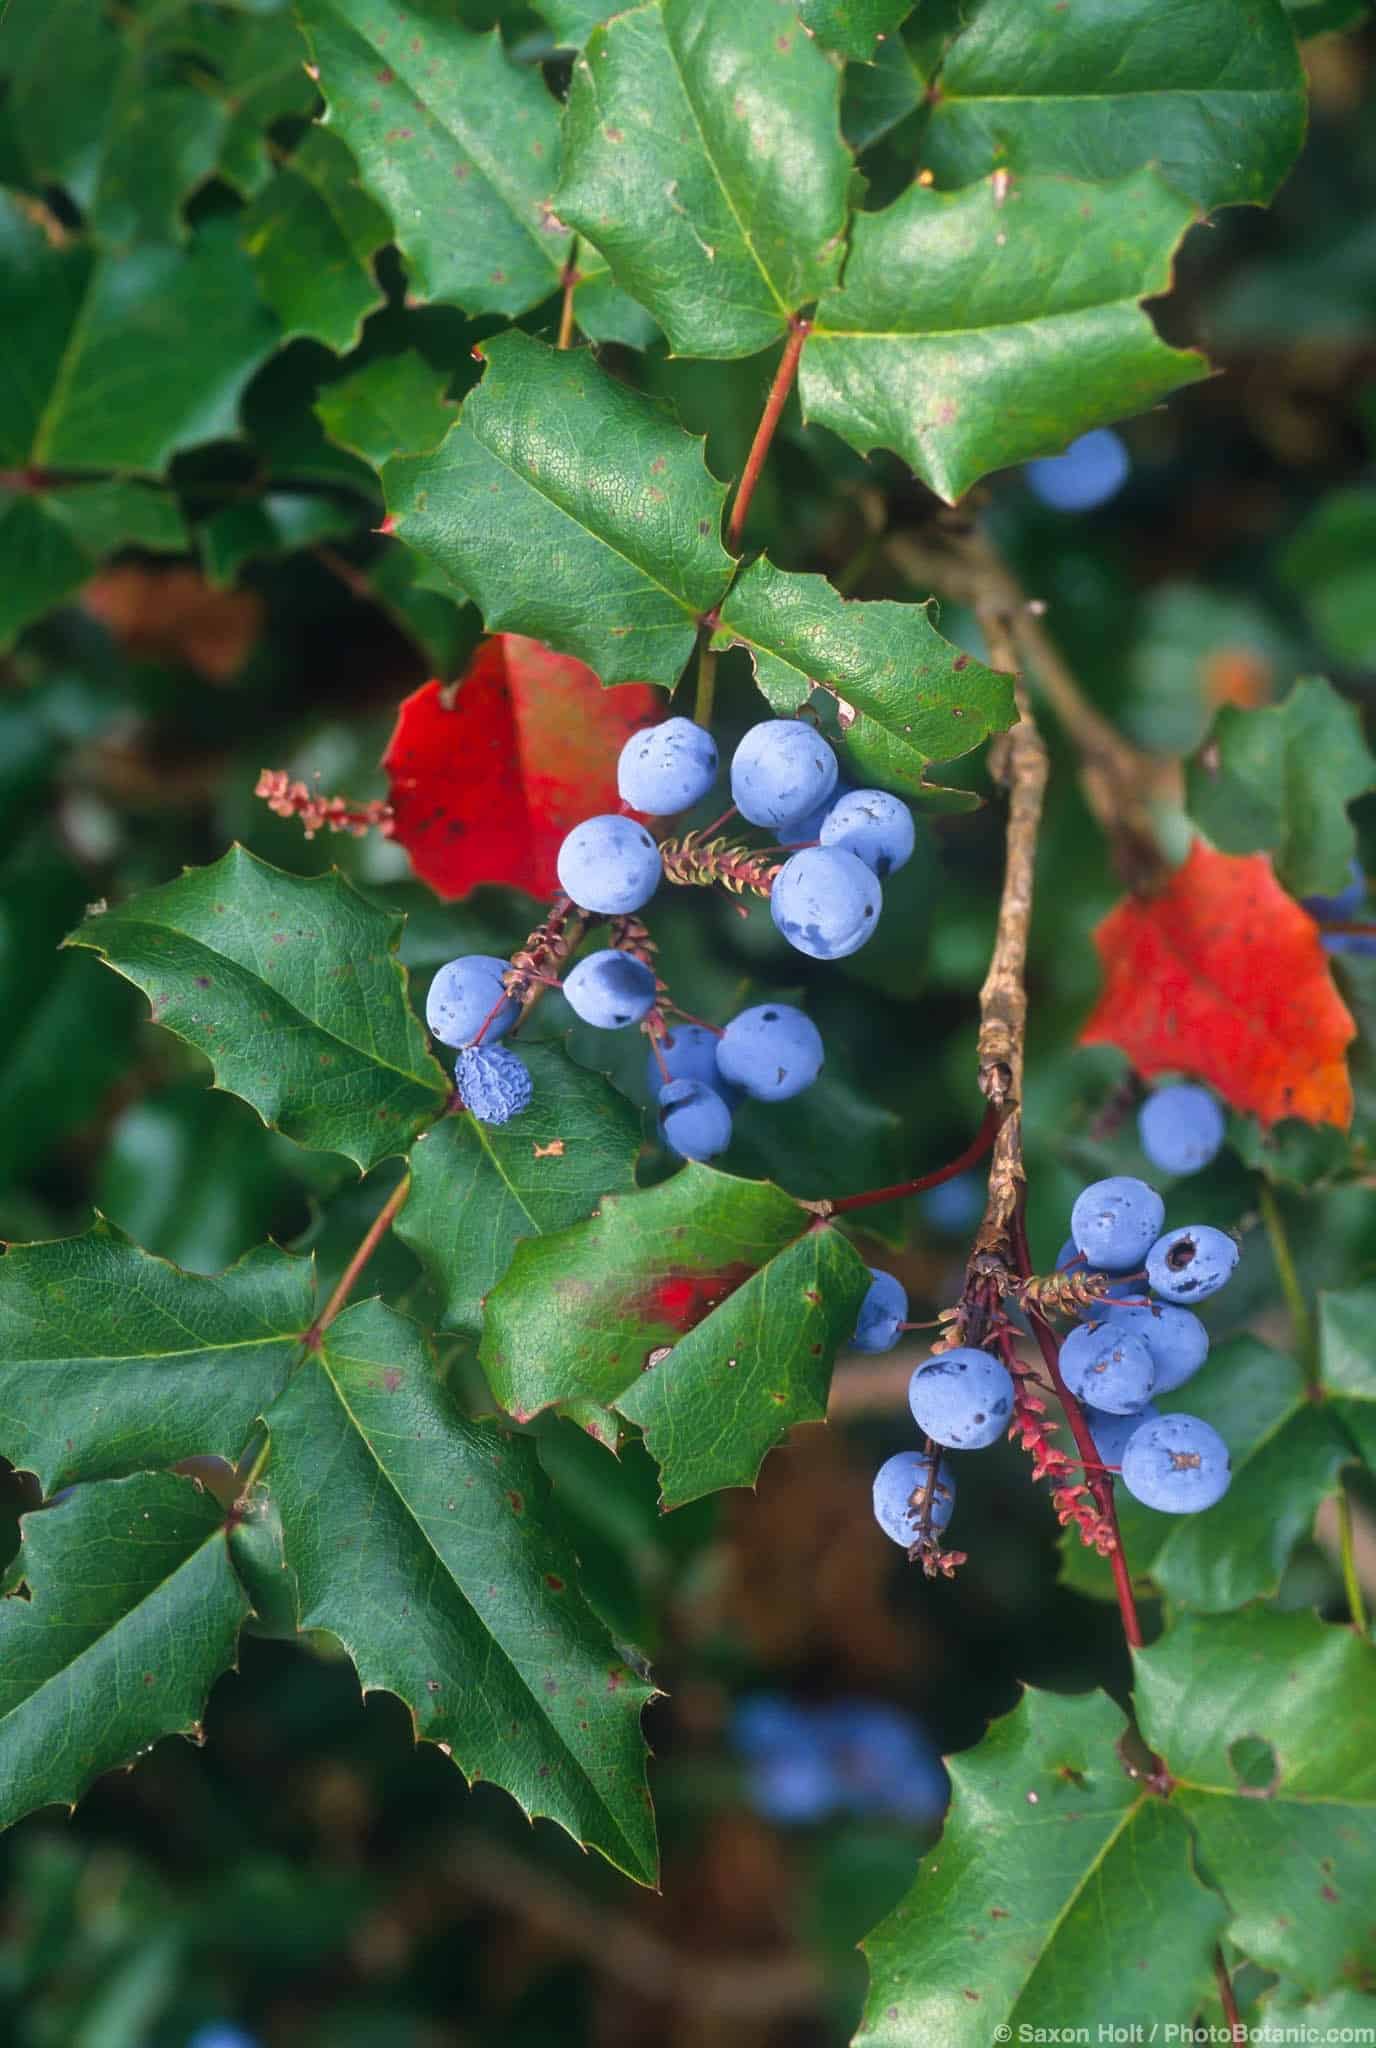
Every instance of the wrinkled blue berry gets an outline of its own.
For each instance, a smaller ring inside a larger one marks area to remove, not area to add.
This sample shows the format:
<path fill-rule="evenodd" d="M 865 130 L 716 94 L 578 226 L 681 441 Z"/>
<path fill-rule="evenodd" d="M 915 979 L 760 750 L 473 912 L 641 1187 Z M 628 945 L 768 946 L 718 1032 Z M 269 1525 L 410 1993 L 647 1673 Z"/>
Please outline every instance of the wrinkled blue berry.
<path fill-rule="evenodd" d="M 533 1084 L 529 1071 L 517 1054 L 503 1047 L 490 1047 L 485 1043 L 461 1050 L 456 1063 L 455 1078 L 459 1094 L 470 1113 L 481 1121 L 496 1125 L 504 1124 L 527 1107 L 533 1095 Z"/>

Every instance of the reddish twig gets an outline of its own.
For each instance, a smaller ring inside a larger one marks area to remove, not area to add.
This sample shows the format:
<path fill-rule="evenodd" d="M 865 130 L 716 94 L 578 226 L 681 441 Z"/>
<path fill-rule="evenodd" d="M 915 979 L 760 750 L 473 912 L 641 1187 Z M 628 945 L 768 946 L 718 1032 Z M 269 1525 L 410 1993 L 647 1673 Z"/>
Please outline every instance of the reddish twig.
<path fill-rule="evenodd" d="M 350 1259 L 333 1292 L 305 1335 L 304 1342 L 308 1350 L 318 1350 L 326 1330 L 344 1307 L 360 1274 L 407 1199 L 411 1185 L 411 1175 L 407 1171 L 379 1211 Z"/>
<path fill-rule="evenodd" d="M 393 806 L 385 800 L 377 799 L 358 804 L 343 796 L 324 797 L 312 792 L 304 780 L 291 780 L 285 770 L 265 770 L 261 772 L 253 794 L 265 800 L 275 815 L 300 818 L 307 840 L 323 829 L 362 837 L 371 829 L 377 829 L 383 837 L 391 837 L 395 828 Z"/>
<path fill-rule="evenodd" d="M 790 320 L 788 338 L 767 398 L 746 462 L 728 523 L 727 544 L 732 552 L 738 552 L 749 508 L 783 410 L 796 376 L 801 352 L 811 328 L 810 321 L 794 316 Z"/>
<path fill-rule="evenodd" d="M 1214 1950 L 1213 1968 L 1221 2006 L 1233 2041 L 1242 2044 L 1248 2041 L 1248 2031 L 1240 2015 L 1232 1982 L 1221 1947 L 1217 1945 Z"/>
<path fill-rule="evenodd" d="M 945 1166 L 911 1180 L 856 1194 L 830 1199 L 826 1209 L 827 1214 L 846 1213 L 906 1197 L 939 1185 L 967 1170 L 987 1154 L 992 1147 L 998 1126 L 998 1116 L 993 1106 L 989 1105 L 975 1137 L 963 1152 Z"/>

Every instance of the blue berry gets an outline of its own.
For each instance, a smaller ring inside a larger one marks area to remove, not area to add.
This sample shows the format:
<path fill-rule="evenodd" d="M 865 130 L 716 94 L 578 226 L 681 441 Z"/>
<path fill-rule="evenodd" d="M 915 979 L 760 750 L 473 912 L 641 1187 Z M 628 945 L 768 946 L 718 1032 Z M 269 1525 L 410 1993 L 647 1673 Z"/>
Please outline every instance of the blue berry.
<path fill-rule="evenodd" d="M 982 1214 L 985 1197 L 985 1185 L 977 1173 L 972 1171 L 960 1174 L 923 1192 L 918 1198 L 919 1208 L 924 1218 L 934 1231 L 955 1238 L 973 1227 Z"/>
<path fill-rule="evenodd" d="M 1132 1497 L 1162 1513 L 1196 1513 L 1212 1506 L 1227 1492 L 1231 1477 L 1228 1447 L 1213 1428 L 1191 1415 L 1175 1413 L 1153 1421 L 1133 1432 L 1121 1458 L 1121 1478 Z"/>
<path fill-rule="evenodd" d="M 689 809 L 709 793 L 719 769 L 716 743 L 707 729 L 679 715 L 635 734 L 624 745 L 618 761 L 618 793 L 631 808 L 650 815 L 667 816 Z"/>
<path fill-rule="evenodd" d="M 529 1071 L 517 1055 L 504 1047 L 490 1047 L 485 1044 L 461 1050 L 456 1064 L 455 1077 L 458 1091 L 466 1107 L 477 1120 L 496 1125 L 504 1124 L 527 1107 L 533 1095 L 533 1084 Z"/>
<path fill-rule="evenodd" d="M 813 810 L 833 792 L 838 776 L 837 758 L 829 743 L 808 722 L 791 719 L 765 720 L 748 730 L 736 749 L 731 766 L 731 795 L 736 807 L 751 824 L 774 827 L 789 825 Z"/>
<path fill-rule="evenodd" d="M 732 1119 L 728 1104 L 710 1087 L 699 1081 L 680 1078 L 660 1087 L 658 1096 L 660 1128 L 666 1144 L 681 1157 L 696 1160 L 706 1160 L 724 1151 L 731 1141 Z"/>
<path fill-rule="evenodd" d="M 437 970 L 427 995 L 426 1018 L 430 1032 L 439 1043 L 456 1048 L 472 1041 L 490 1016 L 483 1043 L 494 1044 L 515 1022 L 520 1005 L 505 995 L 502 978 L 512 965 L 508 959 L 475 954 L 454 959 Z"/>
<path fill-rule="evenodd" d="M 638 910 L 651 898 L 662 876 L 662 862 L 658 846 L 646 828 L 634 820 L 617 814 L 603 814 L 587 819 L 570 831 L 559 848 L 556 864 L 562 890 L 581 908 L 600 914 L 616 915 Z"/>
<path fill-rule="evenodd" d="M 1324 950 L 1334 955 L 1365 956 L 1376 955 L 1376 936 L 1356 933 L 1330 933 L 1323 936 L 1321 942 Z"/>
<path fill-rule="evenodd" d="M 807 1740 L 811 1721 L 805 1709 L 782 1694 L 761 1692 L 739 1698 L 732 1711 L 729 1728 L 730 1745 L 741 1756 L 752 1761 L 764 1758 L 776 1751 Z"/>
<path fill-rule="evenodd" d="M 1124 1272 L 1139 1267 L 1162 1228 L 1165 1207 L 1158 1193 L 1139 1179 L 1116 1175 L 1094 1183 L 1084 1189 L 1071 1210 L 1071 1236 L 1089 1263 L 1110 1272 Z"/>
<path fill-rule="evenodd" d="M 1025 468 L 1026 481 L 1034 496 L 1056 511 L 1079 511 L 1091 509 L 1113 498 L 1127 480 L 1131 462 L 1123 440 L 1111 429 L 1095 429 L 1075 439 L 1062 455 L 1030 461 Z"/>
<path fill-rule="evenodd" d="M 1163 1395 L 1175 1391 L 1200 1369 L 1208 1356 L 1210 1336 L 1199 1318 L 1186 1309 L 1159 1303 L 1123 1305 L 1106 1301 L 1093 1320 L 1104 1327 L 1130 1331 L 1147 1345 L 1155 1369 L 1154 1392 Z"/>
<path fill-rule="evenodd" d="M 1124 1450 L 1136 1430 L 1148 1422 L 1160 1419 L 1160 1413 L 1153 1403 L 1148 1402 L 1136 1413 L 1113 1414 L 1085 1405 L 1084 1412 L 1099 1458 L 1104 1465 L 1121 1467 Z"/>
<path fill-rule="evenodd" d="M 950 1448 L 971 1450 L 991 1446 L 1006 1430 L 1013 1409 L 1014 1385 L 1005 1367 L 987 1352 L 973 1347 L 959 1347 L 934 1356 L 915 1371 L 909 1385 L 909 1406 L 921 1433 Z"/>
<path fill-rule="evenodd" d="M 762 1818 L 777 1826 L 805 1825 L 822 1820 L 835 1809 L 841 1799 L 839 1786 L 830 1760 L 821 1748 L 808 1747 L 777 1754 L 750 1766 L 747 1789 L 750 1803 Z"/>
<path fill-rule="evenodd" d="M 1193 1084 L 1176 1084 L 1158 1089 L 1144 1101 L 1138 1116 L 1139 1137 L 1146 1156 L 1159 1170 L 1178 1175 L 1190 1175 L 1208 1166 L 1221 1149 L 1225 1134 L 1225 1119 L 1219 1106 L 1209 1091 Z"/>
<path fill-rule="evenodd" d="M 777 1003 L 749 1008 L 729 1022 L 716 1049 L 719 1073 L 757 1100 L 778 1101 L 795 1096 L 815 1081 L 824 1061 L 824 1048 L 820 1034 L 810 1018 L 793 1006 Z"/>
<path fill-rule="evenodd" d="M 826 960 L 843 958 L 859 949 L 874 932 L 883 903 L 879 881 L 858 857 L 840 848 L 816 847 L 792 855 L 773 880 L 770 898 L 771 915 L 778 930 L 793 947 L 811 957 Z"/>
<path fill-rule="evenodd" d="M 196 2028 L 186 2041 L 186 2048 L 262 2048 L 258 2038 L 233 2023 L 224 2021 L 210 2021 Z"/>
<path fill-rule="evenodd" d="M 872 1283 L 861 1305 L 852 1342 L 852 1348 L 871 1353 L 886 1352 L 895 1346 L 901 1333 L 901 1325 L 908 1320 L 909 1306 L 907 1292 L 893 1275 L 878 1269 L 870 1268 Z"/>
<path fill-rule="evenodd" d="M 617 1029 L 640 1022 L 654 1005 L 657 981 L 652 970 L 640 959 L 617 949 L 604 949 L 587 956 L 576 964 L 563 982 L 563 993 L 577 1016 L 585 1022 L 601 1029 Z"/>
<path fill-rule="evenodd" d="M 949 1800 L 949 1780 L 937 1751 L 911 1716 L 884 1702 L 856 1699 L 834 1701 L 819 1709 L 814 1718 L 833 1768 L 839 1803 L 853 1813 L 865 1816 L 893 1814 L 902 1819 L 930 1824 L 939 1820 Z"/>
<path fill-rule="evenodd" d="M 682 1023 L 658 1040 L 658 1059 L 653 1048 L 647 1056 L 646 1069 L 647 1088 L 655 1099 L 666 1080 L 698 1080 L 716 1092 L 733 1108 L 739 1100 L 739 1091 L 721 1076 L 717 1062 L 718 1035 L 701 1025 Z"/>
<path fill-rule="evenodd" d="M 1181 1228 L 1162 1235 L 1152 1246 L 1145 1261 L 1152 1290 L 1168 1302 L 1182 1303 L 1203 1300 L 1224 1286 L 1238 1261 L 1239 1253 L 1235 1239 L 1214 1227 L 1200 1225 Z"/>
<path fill-rule="evenodd" d="M 830 811 L 841 798 L 850 793 L 854 786 L 838 774 L 837 782 L 828 796 L 799 818 L 789 821 L 786 825 L 774 829 L 773 835 L 777 843 L 791 845 L 805 845 L 820 839 L 822 825 Z"/>
<path fill-rule="evenodd" d="M 1131 1414 L 1139 1411 L 1147 1404 L 1155 1385 L 1154 1361 L 1145 1340 L 1131 1330 L 1123 1330 L 1119 1316 L 1112 1316 L 1101 1325 L 1078 1325 L 1063 1341 L 1060 1358 L 1061 1373 L 1073 1396 L 1113 1414 Z"/>
<path fill-rule="evenodd" d="M 1349 866 L 1350 880 L 1340 892 L 1334 895 L 1314 895 L 1302 899 L 1302 907 L 1318 921 L 1342 921 L 1356 919 L 1368 891 L 1366 877 L 1359 861 L 1353 858 Z"/>
<path fill-rule="evenodd" d="M 915 828 L 911 810 L 897 798 L 881 790 L 856 790 L 832 803 L 818 834 L 823 845 L 840 847 L 858 856 L 881 880 L 902 868 L 911 857 L 915 847 Z"/>
<path fill-rule="evenodd" d="M 917 1521 L 928 1484 L 935 1484 L 930 1526 L 937 1533 L 948 1525 L 955 1505 L 955 1485 L 946 1461 L 940 1461 L 933 1483 L 933 1460 L 920 1453 L 908 1451 L 889 1457 L 875 1475 L 872 1494 L 875 1517 L 886 1535 L 907 1549 L 917 1537 Z"/>

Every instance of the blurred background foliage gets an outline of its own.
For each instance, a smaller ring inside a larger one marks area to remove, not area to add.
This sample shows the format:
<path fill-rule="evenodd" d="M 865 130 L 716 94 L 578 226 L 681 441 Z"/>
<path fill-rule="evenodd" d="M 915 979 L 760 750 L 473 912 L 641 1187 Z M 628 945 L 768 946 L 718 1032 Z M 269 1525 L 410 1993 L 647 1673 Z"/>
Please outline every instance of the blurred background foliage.
<path fill-rule="evenodd" d="M 633 1447 L 617 1467 L 566 1422 L 537 1424 L 541 1454 L 576 1534 L 591 1597 L 667 1692 L 648 1717 L 665 1854 L 664 1896 L 644 1895 L 485 1786 L 471 1792 L 389 1696 L 364 1700 L 336 1647 L 255 1628 L 211 1703 L 204 1750 L 176 1741 L 99 1784 L 72 1821 L 37 1815 L 0 1843 L 0 2031 L 19 2048 L 177 2048 L 212 2027 L 324 2047 L 844 2041 L 864 1984 L 854 1942 L 905 1889 L 938 1809 L 896 1811 L 865 1784 L 885 1740 L 957 1750 L 1013 1704 L 1019 1679 L 1068 1690 L 1125 1680 L 1113 1612 L 1059 1583 L 1056 1524 L 1011 1448 L 972 1463 L 961 1506 L 972 1555 L 955 1588 L 907 1572 L 868 1516 L 869 1471 L 907 1438 L 905 1356 L 839 1365 L 833 1429 L 799 1430 L 759 1486 L 659 1517 L 651 1466 Z M 490 890 L 444 907 L 382 839 L 305 838 L 253 798 L 264 765 L 367 799 L 401 697 L 429 675 L 458 676 L 480 633 L 473 609 L 426 585 L 383 534 L 376 472 L 358 453 L 357 373 L 386 364 L 397 402 L 444 419 L 478 374 L 470 349 L 498 324 L 408 303 L 401 268 L 385 248 L 342 295 L 330 335 L 247 352 L 237 434 L 179 456 L 131 546 L 103 561 L 127 511 L 51 497 L 40 532 L 22 478 L 3 478 L 0 700 L 0 1236 L 63 1236 L 101 1209 L 146 1246 L 195 1271 L 216 1271 L 265 1236 L 316 1252 L 328 1287 L 396 1178 L 291 1146 L 208 1082 L 198 1055 L 148 1024 L 136 994 L 87 954 L 58 949 L 84 910 L 216 857 L 231 838 L 300 874 L 335 864 L 409 919 L 403 951 L 416 983 L 461 950 L 508 951 L 533 922 L 530 900 Z M 1361 6 L 1293 0 L 1314 99 L 1308 147 L 1271 211 L 1232 209 L 1189 238 L 1162 328 L 1208 347 L 1221 374 L 1121 428 L 1126 477 L 1097 510 L 1060 510 L 1020 472 L 994 478 L 977 502 L 1090 697 L 1142 746 L 1166 757 L 1199 751 L 1221 706 L 1262 707 L 1315 671 L 1368 711 L 1376 678 L 1376 36 Z M 0 118 L 0 173 L 59 238 L 81 213 L 127 254 L 189 222 L 253 248 L 256 225 L 304 202 L 313 162 L 297 159 L 315 101 L 288 14 L 271 0 L 230 7 L 112 9 L 46 105 L 17 28 Z M 793 965 L 829 1043 L 828 1075 L 801 1117 L 745 1117 L 727 1165 L 812 1195 L 883 1183 L 956 1154 L 973 1131 L 972 1008 L 990 942 L 1002 843 L 997 810 L 934 817 L 873 947 L 824 975 Z M 1026 1132 L 1034 1254 L 1049 1265 L 1074 1191 L 1096 1172 L 1142 1170 L 1122 1058 L 1074 1043 L 1099 975 L 1089 935 L 1120 887 L 1056 733 L 1035 923 Z M 937 509 L 894 460 L 863 461 L 792 415 L 753 507 L 750 542 L 867 595 L 913 596 L 903 548 Z M 1326 1180 L 1332 1155 L 1289 1134 L 1264 1151 L 1240 1121 L 1234 1147 L 1187 1193 L 1190 1216 L 1243 1227 L 1247 1259 L 1210 1320 L 1216 1336 L 1275 1314 L 1278 1291 L 1257 1204 L 1257 1160 L 1273 1178 L 1307 1291 L 1376 1271 L 1366 1190 Z M 616 326 L 608 360 L 675 404 L 723 478 L 738 472 L 775 359 L 686 363 Z M 724 1015 L 757 970 L 761 911 L 694 901 L 656 914 L 667 980 L 702 1015 Z M 872 1218 L 870 1253 L 902 1274 L 921 1318 L 954 1298 L 978 1191 L 963 1182 Z M 742 1701 L 841 1709 L 809 1783 L 770 1786 L 755 1767 Z M 1373 1132 L 1376 960 L 1337 965 L 1367 1042 L 1356 1060 L 1359 1144 Z M 1304 1543 L 1275 1596 L 1284 1604 L 1340 1603 L 1331 1555 Z M 850 113 L 880 192 L 896 135 L 875 77 Z M 425 1284 L 405 1246 L 387 1241 L 369 1282 L 404 1306 Z M 463 3 L 473 27 L 501 12 L 510 49 L 536 62 L 549 48 L 536 16 Z M 721 674 L 726 734 L 759 714 L 735 656 Z M 10 1557 L 28 1481 L 0 1476 L 0 1554 Z M 291 337 L 290 278 L 245 270 Z M 98 149 L 89 117 L 114 92 L 130 95 Z M 1376 806 L 1355 810 L 1369 865 L 1376 856 Z M 975 646 L 973 622 L 947 605 L 942 630 Z M 862 1710 L 886 1704 L 909 1717 L 904 1735 Z M 553 335 L 553 302 L 519 324 Z M 555 998 L 540 1029 L 570 1029 Z"/>

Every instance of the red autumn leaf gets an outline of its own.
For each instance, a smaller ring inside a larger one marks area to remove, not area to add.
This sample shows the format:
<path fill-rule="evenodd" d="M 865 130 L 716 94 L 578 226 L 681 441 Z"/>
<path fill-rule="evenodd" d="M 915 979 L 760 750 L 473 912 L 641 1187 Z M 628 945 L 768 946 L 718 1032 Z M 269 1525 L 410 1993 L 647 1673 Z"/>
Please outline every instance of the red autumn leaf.
<path fill-rule="evenodd" d="M 404 701 L 383 759 L 395 815 L 394 838 L 405 847 L 417 872 L 443 899 L 458 899 L 484 883 L 508 884 L 543 898 L 554 894 L 556 850 L 570 827 L 593 813 L 618 809 L 615 762 L 627 736 L 662 717 L 662 696 L 653 686 L 635 684 L 604 691 L 589 668 L 524 636 L 502 633 L 482 643 L 458 686 L 428 682 Z"/>
<path fill-rule="evenodd" d="M 1103 920 L 1094 934 L 1105 976 L 1103 992 L 1080 1037 L 1083 1043 L 1109 1042 L 1124 1051 L 1144 1078 L 1179 1070 L 1205 1080 L 1236 1108 L 1256 1114 L 1265 1126 L 1287 1116 L 1347 1128 L 1354 1106 L 1344 1050 L 1356 1034 L 1354 1021 L 1336 991 L 1315 923 L 1278 884 L 1267 855 L 1228 856 L 1197 841 L 1163 893 L 1149 899 L 1127 898 Z"/>

